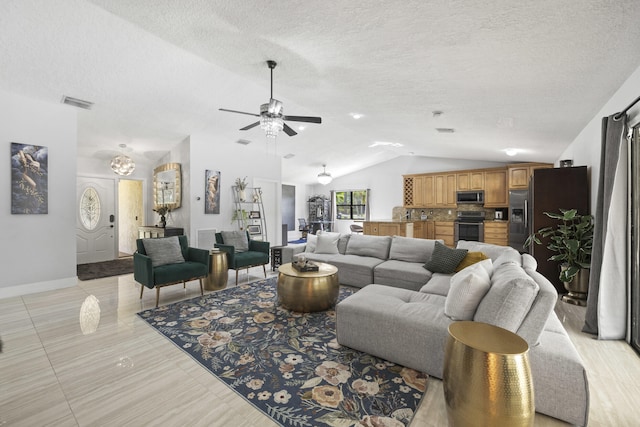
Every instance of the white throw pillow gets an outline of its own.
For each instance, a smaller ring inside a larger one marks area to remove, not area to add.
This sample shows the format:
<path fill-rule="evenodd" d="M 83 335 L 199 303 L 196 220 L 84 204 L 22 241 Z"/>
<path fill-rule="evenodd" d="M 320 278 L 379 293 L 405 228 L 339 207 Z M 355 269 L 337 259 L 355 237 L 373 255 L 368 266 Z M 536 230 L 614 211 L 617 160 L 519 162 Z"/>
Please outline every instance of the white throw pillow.
<path fill-rule="evenodd" d="M 304 252 L 311 253 L 315 252 L 317 241 L 317 236 L 312 234 L 308 234 L 307 237 L 307 241 Z"/>
<path fill-rule="evenodd" d="M 479 304 L 490 288 L 491 284 L 491 280 L 490 276 L 493 269 L 491 259 L 487 259 L 468 267 L 452 276 L 450 283 L 450 288 L 445 301 L 444 314 L 454 320 L 472 320 Z"/>
<path fill-rule="evenodd" d="M 327 233 L 324 233 L 317 236 L 317 241 L 315 251 L 315 253 L 322 254 L 338 254 L 338 242 L 340 238 L 340 233 L 331 234 Z"/>

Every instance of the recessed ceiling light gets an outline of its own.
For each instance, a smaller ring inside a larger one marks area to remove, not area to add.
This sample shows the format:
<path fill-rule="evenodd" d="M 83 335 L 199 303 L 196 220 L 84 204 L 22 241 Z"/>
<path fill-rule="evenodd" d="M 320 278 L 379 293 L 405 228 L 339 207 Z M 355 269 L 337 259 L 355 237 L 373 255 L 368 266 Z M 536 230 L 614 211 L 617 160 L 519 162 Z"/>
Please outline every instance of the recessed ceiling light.
<path fill-rule="evenodd" d="M 305 130 L 307 128 L 303 125 L 299 125 L 301 126 L 298 126 L 298 130 L 301 131 Z"/>
<path fill-rule="evenodd" d="M 455 129 L 451 128 L 436 128 L 436 131 L 440 133 L 454 133 L 455 131 Z"/>
<path fill-rule="evenodd" d="M 290 153 L 283 156 L 284 159 L 289 159 L 294 157 L 296 155 L 294 154 Z"/>
<path fill-rule="evenodd" d="M 504 150 L 504 152 L 509 156 L 515 156 L 518 152 L 518 150 L 514 148 L 509 148 Z"/>
<path fill-rule="evenodd" d="M 357 120 L 358 119 L 362 118 L 363 116 L 363 114 L 359 113 L 350 113 L 351 117 Z"/>
<path fill-rule="evenodd" d="M 400 143 L 389 142 L 377 141 L 367 147 L 371 148 L 379 146 L 401 147 L 404 145 Z"/>

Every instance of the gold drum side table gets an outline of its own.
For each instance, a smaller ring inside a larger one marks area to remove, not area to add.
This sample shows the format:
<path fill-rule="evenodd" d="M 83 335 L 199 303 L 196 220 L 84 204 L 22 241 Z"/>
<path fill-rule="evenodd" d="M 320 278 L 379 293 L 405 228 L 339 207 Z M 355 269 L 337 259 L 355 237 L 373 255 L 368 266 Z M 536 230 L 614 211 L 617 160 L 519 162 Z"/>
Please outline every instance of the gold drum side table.
<path fill-rule="evenodd" d="M 226 287 L 228 279 L 228 264 L 226 252 L 221 251 L 218 249 L 210 249 L 210 258 L 209 273 L 207 277 L 204 281 L 205 283 L 204 287 L 208 290 L 219 290 Z"/>
<path fill-rule="evenodd" d="M 443 377 L 443 383 L 449 426 L 510 426 L 533 426 L 535 411 L 533 384 L 528 359 L 528 345 L 524 339 L 507 330 L 481 322 L 463 321 L 452 323 L 449 327 L 449 336 L 446 344 Z"/>
<path fill-rule="evenodd" d="M 313 262 L 319 266 L 319 270 L 314 272 L 301 272 L 297 270 L 289 263 L 282 265 L 278 268 L 279 273 L 277 283 L 278 303 L 289 310 L 300 312 L 314 312 L 326 310 L 332 307 L 336 304 L 339 293 L 338 271 L 337 267 L 325 263 Z"/>

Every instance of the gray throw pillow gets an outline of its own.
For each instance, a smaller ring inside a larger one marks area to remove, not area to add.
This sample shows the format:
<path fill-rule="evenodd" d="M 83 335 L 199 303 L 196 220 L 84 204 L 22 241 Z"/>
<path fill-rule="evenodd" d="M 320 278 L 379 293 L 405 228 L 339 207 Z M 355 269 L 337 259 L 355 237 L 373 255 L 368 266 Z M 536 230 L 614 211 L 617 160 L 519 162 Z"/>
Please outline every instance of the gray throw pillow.
<path fill-rule="evenodd" d="M 179 242 L 178 236 L 171 236 L 173 237 L 143 239 L 143 243 L 146 254 L 151 258 L 153 268 L 154 267 L 169 264 L 181 263 L 185 262 Z"/>
<path fill-rule="evenodd" d="M 324 233 L 317 236 L 317 242 L 315 250 L 315 253 L 322 254 L 338 254 L 338 242 L 340 238 L 340 233 L 331 234 L 327 233 Z"/>
<path fill-rule="evenodd" d="M 224 244 L 234 246 L 236 252 L 244 252 L 248 251 L 249 243 L 247 237 L 246 232 L 242 231 L 223 231 L 221 232 Z"/>
<path fill-rule="evenodd" d="M 453 274 L 458 265 L 464 258 L 469 250 L 465 249 L 452 249 L 437 241 L 436 240 L 434 249 L 431 258 L 423 267 L 434 273 Z"/>

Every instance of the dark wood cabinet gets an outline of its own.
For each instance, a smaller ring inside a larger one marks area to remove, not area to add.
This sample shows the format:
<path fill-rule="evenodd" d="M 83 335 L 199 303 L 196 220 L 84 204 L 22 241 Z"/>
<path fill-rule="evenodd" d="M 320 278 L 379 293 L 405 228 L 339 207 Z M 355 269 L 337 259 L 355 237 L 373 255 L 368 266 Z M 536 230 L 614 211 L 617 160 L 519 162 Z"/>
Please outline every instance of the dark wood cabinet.
<path fill-rule="evenodd" d="M 152 238 L 167 237 L 183 235 L 185 229 L 176 227 L 164 227 L 166 228 L 151 226 L 142 226 L 138 228 L 139 238 Z"/>

